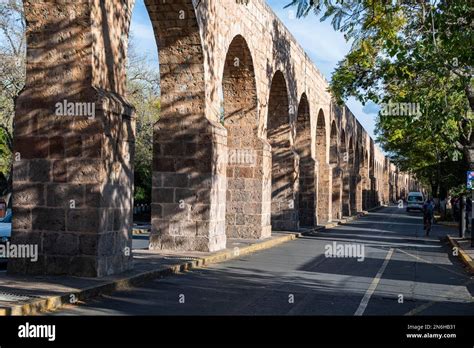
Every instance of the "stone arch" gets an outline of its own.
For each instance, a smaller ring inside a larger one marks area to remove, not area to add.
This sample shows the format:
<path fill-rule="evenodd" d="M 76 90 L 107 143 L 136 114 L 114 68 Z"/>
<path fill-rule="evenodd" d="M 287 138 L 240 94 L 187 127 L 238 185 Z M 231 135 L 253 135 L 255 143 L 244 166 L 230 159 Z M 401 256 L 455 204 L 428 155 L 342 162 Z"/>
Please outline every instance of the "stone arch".
<path fill-rule="evenodd" d="M 354 151 L 354 147 L 353 136 L 350 136 L 349 143 L 348 153 L 349 165 L 352 170 L 353 170 L 354 166 L 355 156 Z"/>
<path fill-rule="evenodd" d="M 376 206 L 378 198 L 377 199 L 378 192 L 378 184 L 379 186 L 378 177 L 378 164 L 375 158 L 375 148 L 373 140 L 371 138 L 370 143 L 370 149 L 369 172 L 369 183 L 370 187 L 369 202 L 370 207 Z"/>
<path fill-rule="evenodd" d="M 355 212 L 362 212 L 362 192 L 361 171 L 362 151 L 361 146 L 359 141 L 356 141 L 355 155 L 354 164 L 354 177 L 355 199 Z"/>
<path fill-rule="evenodd" d="M 226 132 L 221 124 L 208 120 L 205 113 L 206 96 L 205 89 L 204 55 L 198 20 L 192 0 L 181 0 L 179 9 L 173 4 L 156 0 L 145 3 L 152 22 L 158 46 L 161 78 L 161 113 L 159 122 L 155 125 L 154 134 L 152 229 L 150 239 L 150 249 L 213 251 L 225 248 L 226 244 L 225 225 L 225 214 L 226 180 L 225 144 Z M 170 21 L 171 16 L 187 19 Z M 246 104 L 252 105 L 252 96 L 250 95 Z"/>
<path fill-rule="evenodd" d="M 327 151 L 327 141 L 326 137 L 327 137 L 325 117 L 323 110 L 321 109 L 318 114 L 316 132 L 316 155 L 318 162 L 323 163 L 327 163 L 326 157 Z"/>
<path fill-rule="evenodd" d="M 25 163 L 39 159 L 52 168 L 55 178 L 35 184 L 40 192 L 48 190 L 48 199 L 24 204 L 19 199 L 14 203 L 33 216 L 34 222 L 24 232 L 43 247 L 35 267 L 26 267 L 23 259 L 9 264 L 11 272 L 100 276 L 122 272 L 132 267 L 132 253 L 122 253 L 125 248 L 131 248 L 134 135 L 133 107 L 127 103 L 125 94 L 127 41 L 133 1 L 79 1 L 70 10 L 61 2 L 25 1 L 25 14 L 28 23 L 27 82 L 16 111 L 15 150 L 23 154 L 25 148 L 44 148 L 48 150 L 23 156 Z M 222 126 L 207 119 L 205 113 L 205 76 L 203 47 L 200 29 L 192 0 L 182 0 L 178 10 L 174 4 L 150 0 L 146 4 L 158 45 L 161 80 L 161 105 L 160 120 L 154 129 L 151 249 L 215 251 L 226 247 L 224 206 L 218 202 L 225 201 L 225 164 L 221 159 L 225 153 L 226 133 Z M 95 118 L 55 118 L 51 110 L 59 100 L 92 104 L 95 108 Z M 68 208 L 63 192 L 78 192 L 85 190 L 83 203 L 78 201 L 74 211 Z M 81 252 L 71 253 L 56 247 L 59 240 L 68 240 L 68 248 Z M 66 31 L 71 34 L 64 42 L 52 42 L 47 38 L 63 36 Z M 22 190 L 22 181 L 14 182 L 17 196 Z M 46 59 L 32 59 L 39 48 Z M 56 224 L 48 227 L 51 213 Z M 29 125 L 35 122 L 35 134 Z M 54 152 L 49 153 L 48 148 L 51 143 Z M 14 230 L 12 238 L 14 243 L 17 237 Z M 38 20 L 37 12 L 45 14 Z"/>
<path fill-rule="evenodd" d="M 351 134 L 349 141 L 349 147 L 348 151 L 349 155 L 349 171 L 348 169 L 349 175 L 350 195 L 349 199 L 350 203 L 350 215 L 357 213 L 356 202 L 356 197 L 357 177 L 355 165 L 355 159 L 357 154 L 354 148 L 354 140 Z"/>
<path fill-rule="evenodd" d="M 297 179 L 297 173 L 295 170 L 295 162 L 296 158 L 291 146 L 290 138 L 291 134 L 289 100 L 289 95 L 285 78 L 281 71 L 277 71 L 274 75 L 271 83 L 268 106 L 267 129 L 267 137 L 268 141 L 271 146 L 272 160 L 272 198 L 271 219 L 272 229 L 277 230 L 296 230 L 298 227 L 296 191 L 295 186 Z"/>
<path fill-rule="evenodd" d="M 331 123 L 330 136 L 330 144 L 329 159 L 329 163 L 335 165 L 339 164 L 338 141 L 338 131 L 335 120 Z"/>
<path fill-rule="evenodd" d="M 241 35 L 236 35 L 229 46 L 225 60 L 222 83 L 223 99 L 223 116 L 221 121 L 227 130 L 227 163 L 226 167 L 227 185 L 225 210 L 227 238 L 263 238 L 271 236 L 271 228 L 268 214 L 264 214 L 264 204 L 268 204 L 268 200 L 264 203 L 264 163 L 269 167 L 270 155 L 269 147 L 258 135 L 257 91 L 253 61 L 247 42 Z"/>
<path fill-rule="evenodd" d="M 362 146 L 361 155 L 361 164 L 360 173 L 361 177 L 362 195 L 362 208 L 363 210 L 367 210 L 370 206 L 369 201 L 370 203 L 370 191 L 369 174 L 368 170 L 369 162 L 368 152 L 366 148 Z"/>
<path fill-rule="evenodd" d="M 321 108 L 317 116 L 316 132 L 316 156 L 318 164 L 317 194 L 317 210 L 318 224 L 323 224 L 329 221 L 329 198 L 330 192 L 329 169 L 327 162 L 327 134 L 325 116 L 323 111 Z"/>
<path fill-rule="evenodd" d="M 299 224 L 300 227 L 313 227 L 316 223 L 316 210 L 315 206 L 316 202 L 316 163 L 312 157 L 311 150 L 312 141 L 311 136 L 310 109 L 308 99 L 304 92 L 300 99 L 297 115 L 295 147 L 300 159 L 299 164 L 298 206 Z"/>
<path fill-rule="evenodd" d="M 338 130 L 335 121 L 331 122 L 330 137 L 330 144 L 329 159 L 331 167 L 332 173 L 332 181 L 331 188 L 332 192 L 331 197 L 331 201 L 332 219 L 338 219 L 342 217 L 341 214 L 342 207 L 341 206 L 342 184 L 342 180 L 341 176 L 342 172 L 340 167 Z"/>

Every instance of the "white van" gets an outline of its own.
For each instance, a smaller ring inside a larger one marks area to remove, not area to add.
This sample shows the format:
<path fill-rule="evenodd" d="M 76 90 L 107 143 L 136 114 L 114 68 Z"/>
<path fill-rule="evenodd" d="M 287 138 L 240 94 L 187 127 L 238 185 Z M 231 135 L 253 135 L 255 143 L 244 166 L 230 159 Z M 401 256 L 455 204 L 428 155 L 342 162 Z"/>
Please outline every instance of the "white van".
<path fill-rule="evenodd" d="M 408 196 L 407 197 L 407 206 L 406 211 L 408 212 L 411 210 L 418 210 L 422 211 L 423 210 L 424 198 L 423 194 L 420 192 L 409 192 Z"/>

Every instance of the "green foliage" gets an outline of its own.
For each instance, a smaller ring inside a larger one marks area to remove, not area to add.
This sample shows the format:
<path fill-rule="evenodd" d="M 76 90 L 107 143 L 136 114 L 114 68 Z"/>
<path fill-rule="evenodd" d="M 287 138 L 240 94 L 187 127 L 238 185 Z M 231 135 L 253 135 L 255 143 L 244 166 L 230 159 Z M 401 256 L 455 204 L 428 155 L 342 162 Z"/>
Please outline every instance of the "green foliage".
<path fill-rule="evenodd" d="M 23 10 L 22 0 L 9 0 L 0 2 L 0 174 L 0 195 L 4 195 L 11 192 L 12 152 L 13 144 L 13 122 L 15 106 L 15 100 L 24 86 L 25 78 L 26 45 L 25 32 L 26 25 Z"/>
<path fill-rule="evenodd" d="M 387 103 L 416 103 L 421 106 L 422 116 L 378 116 L 376 130 L 377 140 L 383 148 L 402 169 L 414 172 L 426 183 L 454 186 L 464 181 L 462 170 L 474 164 L 474 130 L 473 53 L 473 30 L 474 6 L 463 0 L 430 2 L 363 0 L 333 1 L 329 0 L 294 0 L 287 6 L 298 6 L 298 15 L 307 15 L 311 9 L 324 20 L 331 18 L 334 29 L 343 32 L 347 40 L 352 40 L 352 49 L 338 65 L 332 77 L 330 89 L 340 103 L 352 95 L 363 103 L 370 101 L 378 104 Z M 451 168 L 456 177 L 440 173 L 440 166 Z"/>
<path fill-rule="evenodd" d="M 134 194 L 135 203 L 143 203 L 147 204 L 151 203 L 152 179 L 153 141 L 153 131 L 155 123 L 159 120 L 160 110 L 159 83 L 159 74 L 158 69 L 155 69 L 153 63 L 149 61 L 145 54 L 139 54 L 135 51 L 133 36 L 130 41 L 128 54 L 127 79 L 127 89 L 129 102 L 135 107 L 136 129 L 134 184 L 135 189 Z"/>

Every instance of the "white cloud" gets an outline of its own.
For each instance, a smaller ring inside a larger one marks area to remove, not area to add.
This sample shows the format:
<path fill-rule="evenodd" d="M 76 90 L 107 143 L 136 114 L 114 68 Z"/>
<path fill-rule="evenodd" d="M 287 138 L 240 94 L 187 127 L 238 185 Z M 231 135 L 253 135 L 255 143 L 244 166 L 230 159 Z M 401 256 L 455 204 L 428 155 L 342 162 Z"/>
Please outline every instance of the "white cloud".
<path fill-rule="evenodd" d="M 363 105 L 363 112 L 367 114 L 378 114 L 378 113 L 380 110 L 380 106 L 379 106 L 371 101 L 368 101 L 364 107 Z"/>

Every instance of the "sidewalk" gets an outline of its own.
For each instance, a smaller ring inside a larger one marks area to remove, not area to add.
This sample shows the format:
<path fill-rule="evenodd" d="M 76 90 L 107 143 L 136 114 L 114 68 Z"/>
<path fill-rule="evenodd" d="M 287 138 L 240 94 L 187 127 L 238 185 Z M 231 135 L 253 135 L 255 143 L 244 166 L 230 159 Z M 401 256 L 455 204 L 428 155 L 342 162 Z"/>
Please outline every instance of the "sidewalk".
<path fill-rule="evenodd" d="M 465 264 L 468 272 L 474 275 L 474 247 L 471 246 L 471 240 L 467 238 L 461 238 L 451 233 L 447 237 L 449 243 L 453 249 L 453 253 L 457 250 L 457 255 L 461 261 Z"/>
<path fill-rule="evenodd" d="M 0 316 L 11 315 L 33 315 L 41 312 L 54 310 L 66 304 L 78 303 L 87 299 L 118 290 L 125 289 L 151 279 L 164 277 L 207 265 L 227 260 L 258 251 L 270 248 L 282 243 L 298 238 L 301 234 L 294 232 L 272 232 L 272 237 L 264 240 L 254 240 L 232 239 L 228 240 L 228 248 L 220 251 L 211 253 L 197 252 L 159 252 L 142 249 L 134 250 L 134 269 L 121 274 L 100 278 L 89 278 L 65 276 L 27 276 L 9 275 L 4 271 L 0 271 Z"/>
<path fill-rule="evenodd" d="M 183 272 L 215 263 L 237 258 L 244 255 L 270 248 L 295 239 L 305 234 L 310 234 L 342 224 L 349 222 L 369 213 L 365 211 L 352 216 L 311 229 L 298 232 L 291 232 L 273 231 L 271 238 L 263 240 L 229 239 L 227 249 L 212 253 L 194 252 L 164 252 L 150 251 L 146 249 L 134 249 L 134 269 L 121 274 L 99 278 L 89 278 L 65 276 L 16 276 L 9 275 L 4 271 L 0 271 L 0 316 L 17 315 L 32 315 L 57 309 L 66 304 L 72 304 L 115 291 L 130 288 L 151 279 L 160 278 Z M 374 211 L 382 207 L 377 207 L 369 210 Z"/>
<path fill-rule="evenodd" d="M 460 260 L 464 263 L 467 269 L 470 273 L 474 274 L 474 249 L 471 245 L 470 235 L 468 233 L 467 237 L 461 238 L 459 236 L 459 222 L 445 221 L 439 221 L 438 224 L 447 227 L 451 229 L 447 238 L 449 243 L 453 249 L 453 252 L 457 250 L 457 255 Z"/>

